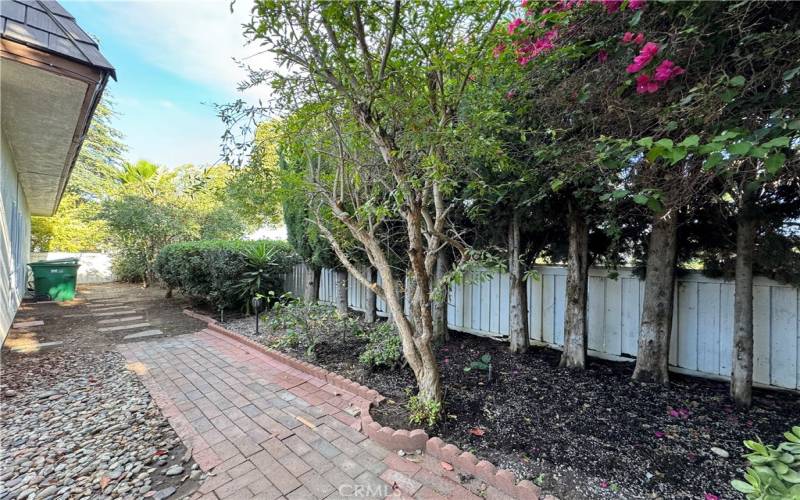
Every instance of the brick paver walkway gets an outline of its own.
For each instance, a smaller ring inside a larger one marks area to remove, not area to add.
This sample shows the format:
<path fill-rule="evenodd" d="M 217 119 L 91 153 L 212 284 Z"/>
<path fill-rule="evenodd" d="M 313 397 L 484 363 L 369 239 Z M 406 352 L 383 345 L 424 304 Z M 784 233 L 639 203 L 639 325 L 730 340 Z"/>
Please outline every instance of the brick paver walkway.
<path fill-rule="evenodd" d="M 401 457 L 384 449 L 359 432 L 358 421 L 344 410 L 361 406 L 362 399 L 283 364 L 222 335 L 205 330 L 197 333 L 153 341 L 125 344 L 119 348 L 129 362 L 129 367 L 138 373 L 202 469 L 213 473 L 201 486 L 196 497 L 227 499 L 262 498 L 266 499 L 377 498 L 404 496 L 418 498 L 478 498 L 459 483 L 457 474 L 444 470 L 437 461 L 425 456 Z M 500 492 L 490 489 L 485 496 L 501 498 Z"/>

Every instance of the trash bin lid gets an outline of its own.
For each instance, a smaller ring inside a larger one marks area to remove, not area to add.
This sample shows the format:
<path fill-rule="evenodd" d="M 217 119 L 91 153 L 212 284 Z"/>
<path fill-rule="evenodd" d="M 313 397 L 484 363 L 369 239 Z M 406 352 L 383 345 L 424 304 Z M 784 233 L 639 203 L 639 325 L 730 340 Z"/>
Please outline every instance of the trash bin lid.
<path fill-rule="evenodd" d="M 35 266 L 51 266 L 74 265 L 79 265 L 79 258 L 64 258 L 62 259 L 58 259 L 43 261 L 32 262 L 28 265 Z"/>

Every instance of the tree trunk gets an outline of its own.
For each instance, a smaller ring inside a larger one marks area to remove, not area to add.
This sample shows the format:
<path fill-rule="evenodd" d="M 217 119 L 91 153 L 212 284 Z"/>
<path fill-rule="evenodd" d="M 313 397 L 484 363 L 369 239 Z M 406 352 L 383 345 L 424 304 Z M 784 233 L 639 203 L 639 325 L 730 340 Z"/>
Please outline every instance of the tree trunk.
<path fill-rule="evenodd" d="M 589 232 L 588 223 L 575 205 L 575 201 L 571 199 L 568 205 L 568 220 L 569 240 L 566 289 L 566 301 L 564 341 L 563 351 L 559 365 L 561 367 L 582 369 L 586 367 L 587 334 L 586 315 L 589 259 L 588 244 Z"/>
<path fill-rule="evenodd" d="M 304 275 L 305 279 L 304 288 L 304 300 L 308 303 L 314 303 L 318 301 L 319 295 L 319 287 L 321 270 L 315 266 L 308 264 L 304 264 Z"/>
<path fill-rule="evenodd" d="M 447 341 L 449 336 L 448 332 L 447 305 L 447 300 L 448 288 L 443 282 L 445 274 L 449 271 L 450 264 L 448 254 L 444 251 L 440 251 L 437 256 L 435 276 L 434 278 L 435 286 L 439 293 L 433 299 L 432 309 L 433 323 L 433 339 L 435 343 L 441 344 Z"/>
<path fill-rule="evenodd" d="M 364 318 L 365 322 L 370 323 L 374 323 L 377 318 L 377 295 L 371 289 L 367 288 Z M 367 270 L 367 279 L 371 282 L 376 282 L 376 273 L 374 267 L 369 267 Z"/>
<path fill-rule="evenodd" d="M 348 315 L 348 272 L 343 269 L 338 269 L 335 271 L 336 289 L 336 311 L 342 315 Z"/>
<path fill-rule="evenodd" d="M 523 274 L 521 258 L 519 216 L 515 211 L 509 226 L 507 243 L 508 247 L 508 261 L 510 288 L 510 319 L 509 330 L 510 352 L 515 353 L 523 353 L 528 349 L 529 345 L 527 294 L 527 289 Z"/>
<path fill-rule="evenodd" d="M 753 364 L 753 267 L 756 230 L 756 220 L 752 217 L 750 200 L 746 197 L 742 201 L 737 222 L 737 234 L 734 307 L 734 325 L 732 367 L 730 391 L 731 396 L 737 405 L 748 408 L 751 404 L 752 394 Z"/>
<path fill-rule="evenodd" d="M 644 382 L 653 382 L 667 385 L 669 381 L 669 351 L 673 311 L 675 272 L 677 253 L 677 213 L 657 214 L 652 227 L 649 243 L 644 296 L 643 301 L 636 364 L 633 379 Z"/>

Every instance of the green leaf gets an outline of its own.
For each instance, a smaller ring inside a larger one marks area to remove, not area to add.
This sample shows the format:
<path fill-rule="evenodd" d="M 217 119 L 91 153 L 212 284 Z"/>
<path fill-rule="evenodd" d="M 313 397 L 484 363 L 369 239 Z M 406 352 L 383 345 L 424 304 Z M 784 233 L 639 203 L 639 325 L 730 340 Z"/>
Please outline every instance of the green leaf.
<path fill-rule="evenodd" d="M 633 198 L 634 202 L 640 205 L 644 205 L 648 203 L 649 198 L 646 195 L 642 194 L 637 194 L 633 196 Z"/>
<path fill-rule="evenodd" d="M 614 199 L 619 199 L 625 197 L 628 193 L 628 191 L 624 189 L 619 189 L 621 190 L 615 190 L 610 196 Z"/>
<path fill-rule="evenodd" d="M 653 143 L 653 141 L 652 137 L 645 137 L 636 141 L 636 144 L 643 147 L 648 148 L 652 147 Z"/>
<path fill-rule="evenodd" d="M 788 128 L 792 130 L 796 130 L 800 129 L 800 120 L 794 120 L 788 124 Z"/>
<path fill-rule="evenodd" d="M 698 135 L 693 134 L 687 137 L 682 141 L 679 144 L 679 146 L 686 147 L 691 147 L 698 146 L 699 144 L 699 139 L 700 139 Z"/>
<path fill-rule="evenodd" d="M 768 173 L 775 174 L 782 166 L 785 161 L 786 157 L 783 153 L 776 153 L 769 156 L 765 161 L 765 167 Z"/>
<path fill-rule="evenodd" d="M 786 136 L 782 136 L 773 139 L 762 145 L 761 146 L 765 148 L 784 147 L 788 146 L 790 143 L 790 138 Z"/>
<path fill-rule="evenodd" d="M 483 363 L 487 364 L 491 361 L 492 357 L 489 353 L 482 355 L 481 358 L 480 358 Z"/>
<path fill-rule="evenodd" d="M 643 10 L 638 10 L 634 15 L 629 22 L 630 27 L 634 27 L 638 25 L 641 19 L 642 14 Z"/>
<path fill-rule="evenodd" d="M 683 147 L 678 147 L 672 150 L 671 161 L 672 166 L 677 163 L 683 159 L 687 156 L 687 149 Z"/>
<path fill-rule="evenodd" d="M 742 134 L 738 133 L 740 132 L 725 130 L 727 131 L 723 131 L 723 133 L 718 136 L 714 138 L 714 141 L 724 141 L 735 138 Z"/>
<path fill-rule="evenodd" d="M 703 164 L 703 169 L 707 171 L 713 168 L 719 164 L 724 158 L 722 154 L 718 152 L 715 152 L 710 154 Z"/>
<path fill-rule="evenodd" d="M 739 75 L 730 79 L 729 82 L 730 85 L 736 87 L 741 87 L 745 84 L 746 80 L 743 76 Z"/>
<path fill-rule="evenodd" d="M 656 142 L 655 144 L 665 149 L 672 149 L 674 144 L 672 140 L 668 139 L 664 138 L 666 139 L 661 139 Z"/>
<path fill-rule="evenodd" d="M 721 151 L 724 149 L 724 144 L 720 142 L 713 142 L 702 145 L 698 148 L 698 152 L 702 154 L 706 154 L 714 152 Z"/>
<path fill-rule="evenodd" d="M 796 76 L 800 73 L 800 66 L 796 67 L 788 70 L 783 73 L 783 79 L 786 81 L 792 80 Z"/>
<path fill-rule="evenodd" d="M 553 191 L 557 191 L 562 187 L 564 183 L 563 179 L 555 179 L 550 183 L 551 188 Z"/>
<path fill-rule="evenodd" d="M 742 155 L 746 154 L 751 148 L 753 144 L 748 141 L 742 141 L 731 145 L 727 149 L 731 154 Z"/>
<path fill-rule="evenodd" d="M 658 213 L 663 211 L 663 206 L 661 202 L 656 198 L 649 198 L 647 202 L 647 206 L 654 212 Z"/>
<path fill-rule="evenodd" d="M 720 97 L 723 102 L 728 103 L 732 101 L 737 95 L 738 91 L 731 89 L 727 89 L 721 93 Z"/>
<path fill-rule="evenodd" d="M 751 485 L 740 480 L 732 480 L 731 483 L 732 487 L 738 491 L 746 494 L 756 492 L 755 488 Z"/>

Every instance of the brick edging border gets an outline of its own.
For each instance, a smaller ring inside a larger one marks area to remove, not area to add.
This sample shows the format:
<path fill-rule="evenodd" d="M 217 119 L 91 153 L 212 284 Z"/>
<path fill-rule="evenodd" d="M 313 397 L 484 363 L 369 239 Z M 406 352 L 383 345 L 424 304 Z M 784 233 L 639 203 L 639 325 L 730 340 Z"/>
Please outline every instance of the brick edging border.
<path fill-rule="evenodd" d="M 185 314 L 196 319 L 206 322 L 209 330 L 219 333 L 258 351 L 300 371 L 361 397 L 367 401 L 360 408 L 361 432 L 388 449 L 395 451 L 402 450 L 410 452 L 423 449 L 427 454 L 451 465 L 460 472 L 474 476 L 515 498 L 527 500 L 539 500 L 540 488 L 528 480 L 517 481 L 514 473 L 505 469 L 497 469 L 490 461 L 480 460 L 471 452 L 463 451 L 453 444 L 446 443 L 438 437 L 429 437 L 424 429 L 405 430 L 382 426 L 371 417 L 370 408 L 386 399 L 375 390 L 320 367 L 287 355 L 225 328 L 212 318 L 188 309 L 183 309 Z"/>

